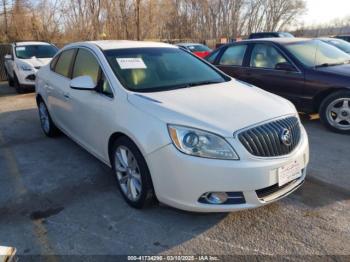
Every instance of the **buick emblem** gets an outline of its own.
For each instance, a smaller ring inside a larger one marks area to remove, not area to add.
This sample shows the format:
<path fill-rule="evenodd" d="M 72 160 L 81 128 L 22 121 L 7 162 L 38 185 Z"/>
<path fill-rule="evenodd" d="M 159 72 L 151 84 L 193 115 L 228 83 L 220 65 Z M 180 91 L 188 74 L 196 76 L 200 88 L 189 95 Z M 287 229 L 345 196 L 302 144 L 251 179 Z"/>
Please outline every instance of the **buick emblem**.
<path fill-rule="evenodd" d="M 292 144 L 292 136 L 290 130 L 286 129 L 283 129 L 281 133 L 280 138 L 281 141 L 284 145 L 289 146 Z"/>

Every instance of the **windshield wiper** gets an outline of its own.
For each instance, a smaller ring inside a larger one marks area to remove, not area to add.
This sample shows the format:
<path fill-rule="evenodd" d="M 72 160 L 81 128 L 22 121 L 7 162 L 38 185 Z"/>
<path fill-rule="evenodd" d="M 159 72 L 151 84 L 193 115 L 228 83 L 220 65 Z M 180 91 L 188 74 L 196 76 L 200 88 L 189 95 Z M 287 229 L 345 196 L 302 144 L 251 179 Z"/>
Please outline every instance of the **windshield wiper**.
<path fill-rule="evenodd" d="M 215 84 L 222 83 L 222 81 L 203 81 L 199 82 L 194 82 L 186 84 L 189 86 L 187 87 L 192 87 L 196 86 L 205 85 Z"/>
<path fill-rule="evenodd" d="M 337 63 L 325 63 L 318 65 L 314 66 L 317 68 L 323 67 L 327 67 L 339 65 L 348 64 L 350 63 L 350 60 L 348 60 L 343 62 Z"/>
<path fill-rule="evenodd" d="M 182 84 L 166 86 L 159 86 L 150 88 L 136 89 L 131 89 L 132 91 L 139 92 L 154 92 L 167 91 L 179 89 L 183 89 L 192 87 L 196 86 L 214 84 L 221 83 L 224 81 L 202 81 L 200 82 L 186 83 Z"/>

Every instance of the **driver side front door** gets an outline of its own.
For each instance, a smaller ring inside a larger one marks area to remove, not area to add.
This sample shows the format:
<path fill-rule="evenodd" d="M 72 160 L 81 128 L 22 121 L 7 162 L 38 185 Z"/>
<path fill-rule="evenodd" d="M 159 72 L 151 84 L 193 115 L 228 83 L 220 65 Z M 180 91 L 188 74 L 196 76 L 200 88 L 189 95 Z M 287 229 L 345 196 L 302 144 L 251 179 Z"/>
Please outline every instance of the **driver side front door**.
<path fill-rule="evenodd" d="M 248 60 L 249 64 L 247 65 L 245 74 L 246 81 L 269 92 L 279 95 L 293 102 L 294 104 L 299 105 L 301 100 L 300 98 L 304 96 L 304 84 L 305 86 L 304 74 L 290 62 L 290 61 L 278 48 L 271 44 L 265 43 L 256 43 L 252 48 Z M 282 66 L 287 64 L 288 70 L 284 69 Z"/>

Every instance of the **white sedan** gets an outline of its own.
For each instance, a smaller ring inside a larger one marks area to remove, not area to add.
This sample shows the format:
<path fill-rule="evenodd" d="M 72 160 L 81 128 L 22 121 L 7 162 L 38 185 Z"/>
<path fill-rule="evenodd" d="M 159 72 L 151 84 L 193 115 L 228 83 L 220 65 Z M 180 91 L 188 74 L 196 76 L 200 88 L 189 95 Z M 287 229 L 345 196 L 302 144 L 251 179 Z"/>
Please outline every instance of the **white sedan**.
<path fill-rule="evenodd" d="M 46 135 L 53 136 L 60 130 L 99 159 L 112 168 L 116 176 L 118 186 L 125 200 L 133 207 L 141 208 L 157 199 L 161 202 L 183 210 L 206 212 L 225 212 L 261 206 L 284 197 L 301 186 L 305 178 L 309 155 L 308 139 L 294 106 L 287 100 L 231 78 L 204 61 L 177 47 L 161 43 L 122 41 L 98 41 L 77 43 L 66 46 L 56 55 L 50 64 L 39 70 L 36 81 L 36 96 L 42 128 Z"/>

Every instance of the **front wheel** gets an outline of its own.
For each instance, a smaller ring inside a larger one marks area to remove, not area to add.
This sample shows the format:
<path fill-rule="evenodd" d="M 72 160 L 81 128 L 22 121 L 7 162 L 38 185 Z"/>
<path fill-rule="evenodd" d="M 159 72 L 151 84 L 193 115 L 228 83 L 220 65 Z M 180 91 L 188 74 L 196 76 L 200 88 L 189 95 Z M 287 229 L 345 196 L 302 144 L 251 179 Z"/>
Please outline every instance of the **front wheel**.
<path fill-rule="evenodd" d="M 13 84 L 14 87 L 17 93 L 19 94 L 23 93 L 23 89 L 16 75 L 14 75 Z"/>
<path fill-rule="evenodd" d="M 11 87 L 15 86 L 14 85 L 14 81 L 8 73 L 6 69 L 5 68 L 5 73 L 8 81 L 8 85 Z"/>
<path fill-rule="evenodd" d="M 335 132 L 341 133 L 348 134 L 350 133 L 350 91 L 341 91 L 330 95 L 324 99 L 324 100 L 321 104 L 319 112 L 321 120 L 324 125 L 331 130 Z"/>
<path fill-rule="evenodd" d="M 50 137 L 54 137 L 55 136 L 59 133 L 58 129 L 54 123 L 53 122 L 51 118 L 45 103 L 41 100 L 40 102 L 39 100 L 38 106 L 40 121 L 41 127 L 46 136 Z"/>
<path fill-rule="evenodd" d="M 140 209 L 147 205 L 151 204 L 155 200 L 153 187 L 151 177 L 145 160 L 138 148 L 128 137 L 120 137 L 114 143 L 112 153 L 112 166 L 117 180 L 118 186 L 123 197 L 130 206 Z"/>

